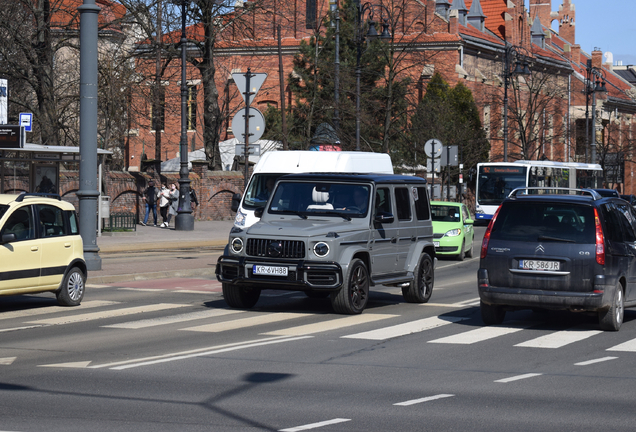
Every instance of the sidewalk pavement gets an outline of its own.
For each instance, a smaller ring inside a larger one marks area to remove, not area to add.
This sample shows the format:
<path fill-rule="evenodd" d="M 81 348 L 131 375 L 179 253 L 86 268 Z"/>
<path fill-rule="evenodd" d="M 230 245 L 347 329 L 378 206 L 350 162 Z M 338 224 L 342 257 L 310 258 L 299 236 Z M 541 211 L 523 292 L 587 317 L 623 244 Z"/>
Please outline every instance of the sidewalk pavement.
<path fill-rule="evenodd" d="M 174 224 L 168 228 L 137 225 L 136 232 L 116 233 L 105 233 L 97 238 L 97 244 L 100 250 L 99 254 L 102 259 L 102 270 L 89 271 L 87 283 L 92 285 L 155 279 L 190 277 L 214 277 L 215 262 L 210 262 L 208 255 L 200 259 L 177 260 L 172 262 L 173 267 L 166 269 L 166 263 L 162 260 L 158 261 L 152 260 L 145 261 L 141 272 L 139 260 L 131 259 L 125 260 L 126 253 L 134 254 L 140 252 L 164 251 L 188 249 L 212 249 L 221 252 L 227 243 L 230 229 L 233 225 L 233 221 L 195 221 L 193 231 L 175 231 Z M 118 259 L 108 259 L 110 254 L 119 254 Z M 125 259 L 120 259 L 123 253 Z"/>
<path fill-rule="evenodd" d="M 97 237 L 97 244 L 102 254 L 121 252 L 177 249 L 207 247 L 206 248 L 216 247 L 223 248 L 227 243 L 230 230 L 233 225 L 233 220 L 219 221 L 195 221 L 193 231 L 175 231 L 174 226 L 174 217 L 169 228 L 162 228 L 151 223 L 147 226 L 137 225 L 136 232 L 126 232 L 104 233 Z"/>

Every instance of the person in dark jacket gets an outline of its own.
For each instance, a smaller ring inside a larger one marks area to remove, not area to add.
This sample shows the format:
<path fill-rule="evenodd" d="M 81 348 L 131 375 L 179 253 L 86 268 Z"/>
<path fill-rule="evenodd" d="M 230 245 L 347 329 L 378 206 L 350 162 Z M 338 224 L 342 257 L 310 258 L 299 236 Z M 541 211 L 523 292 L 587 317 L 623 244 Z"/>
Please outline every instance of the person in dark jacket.
<path fill-rule="evenodd" d="M 190 199 L 190 203 L 192 211 L 194 211 L 199 204 L 198 199 L 196 193 L 194 189 L 190 188 L 189 191 Z"/>
<path fill-rule="evenodd" d="M 158 192 L 154 185 L 154 181 L 150 179 L 148 186 L 144 192 L 142 198 L 145 203 L 145 216 L 143 222 L 141 222 L 141 225 L 146 226 L 149 216 L 150 211 L 152 210 L 154 222 L 154 226 L 157 226 L 157 194 Z"/>

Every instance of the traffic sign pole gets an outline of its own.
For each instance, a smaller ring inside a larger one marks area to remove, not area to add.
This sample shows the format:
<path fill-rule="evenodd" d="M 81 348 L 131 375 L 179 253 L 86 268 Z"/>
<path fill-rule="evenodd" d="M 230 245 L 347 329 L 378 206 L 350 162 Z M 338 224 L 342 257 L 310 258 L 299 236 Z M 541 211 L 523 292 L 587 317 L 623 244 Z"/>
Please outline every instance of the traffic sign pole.
<path fill-rule="evenodd" d="M 244 192 L 246 192 L 248 182 L 249 170 L 249 139 L 250 131 L 249 127 L 250 109 L 251 98 L 250 97 L 250 87 L 251 69 L 248 67 L 246 75 L 245 74 L 246 79 L 245 100 L 246 104 L 245 113 L 245 123 L 244 144 L 245 142 L 244 151 L 244 161 L 245 165 L 244 170 Z"/>

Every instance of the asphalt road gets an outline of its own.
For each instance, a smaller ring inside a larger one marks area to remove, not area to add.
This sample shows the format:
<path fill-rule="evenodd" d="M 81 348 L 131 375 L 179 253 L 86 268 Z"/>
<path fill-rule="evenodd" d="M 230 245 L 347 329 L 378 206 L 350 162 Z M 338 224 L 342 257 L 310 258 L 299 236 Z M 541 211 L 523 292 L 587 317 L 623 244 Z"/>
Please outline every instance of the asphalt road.
<path fill-rule="evenodd" d="M 427 305 L 405 304 L 398 288 L 383 287 L 372 292 L 368 309 L 360 316 L 334 315 L 327 300 L 309 299 L 299 293 L 266 291 L 253 311 L 227 310 L 218 283 L 210 277 L 154 280 L 91 286 L 80 308 L 58 308 L 52 294 L 3 298 L 0 315 L 0 431 L 302 431 L 544 431 L 633 430 L 636 418 L 633 408 L 636 361 L 636 312 L 627 311 L 623 327 L 616 333 L 600 332 L 595 317 L 571 314 L 538 314 L 526 311 L 509 314 L 502 326 L 484 327 L 480 321 L 476 285 L 477 257 L 463 262 L 439 260 L 435 275 L 435 291 Z"/>

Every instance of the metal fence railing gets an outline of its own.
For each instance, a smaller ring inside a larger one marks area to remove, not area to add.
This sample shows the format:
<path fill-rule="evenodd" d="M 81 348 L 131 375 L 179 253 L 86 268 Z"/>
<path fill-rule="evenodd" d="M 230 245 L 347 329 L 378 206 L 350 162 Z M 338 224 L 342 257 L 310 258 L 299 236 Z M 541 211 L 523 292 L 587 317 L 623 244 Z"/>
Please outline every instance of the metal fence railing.
<path fill-rule="evenodd" d="M 137 220 L 135 214 L 131 212 L 121 212 L 119 213 L 111 213 L 104 227 L 103 226 L 103 231 L 111 232 L 116 231 L 136 231 Z"/>

